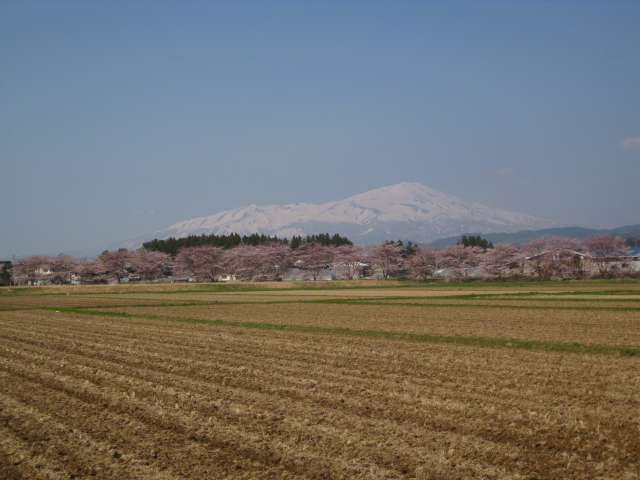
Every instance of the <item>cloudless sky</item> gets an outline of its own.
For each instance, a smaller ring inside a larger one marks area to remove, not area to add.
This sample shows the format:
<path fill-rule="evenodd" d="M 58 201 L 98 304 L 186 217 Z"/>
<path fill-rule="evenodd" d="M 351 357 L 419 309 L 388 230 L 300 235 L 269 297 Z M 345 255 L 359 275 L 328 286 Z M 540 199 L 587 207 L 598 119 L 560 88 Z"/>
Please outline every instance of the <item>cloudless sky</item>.
<path fill-rule="evenodd" d="M 605 0 L 601 1 L 399 1 L 395 0 L 239 1 L 64 1 L 0 0 L 0 258 L 95 250 L 167 227 L 176 222 L 251 204 L 323 203 L 404 181 L 418 182 L 465 200 L 583 227 L 614 227 L 640 223 L 640 1 Z"/>

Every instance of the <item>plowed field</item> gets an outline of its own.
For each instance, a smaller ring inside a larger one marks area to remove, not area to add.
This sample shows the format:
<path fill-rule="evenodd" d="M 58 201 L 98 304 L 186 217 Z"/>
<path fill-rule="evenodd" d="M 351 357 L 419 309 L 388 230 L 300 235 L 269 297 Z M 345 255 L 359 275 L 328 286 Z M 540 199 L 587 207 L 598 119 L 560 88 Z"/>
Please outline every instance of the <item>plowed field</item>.
<path fill-rule="evenodd" d="M 604 283 L 598 288 L 591 283 L 581 293 L 579 285 L 559 284 L 557 302 L 552 287 L 520 287 L 464 287 L 462 292 L 433 287 L 290 291 L 278 284 L 278 290 L 249 292 L 170 290 L 119 287 L 122 292 L 78 289 L 0 290 L 0 479 L 132 478 L 137 479 L 253 479 L 257 478 L 396 479 L 537 479 L 560 478 L 637 479 L 640 461 L 640 285 Z"/>

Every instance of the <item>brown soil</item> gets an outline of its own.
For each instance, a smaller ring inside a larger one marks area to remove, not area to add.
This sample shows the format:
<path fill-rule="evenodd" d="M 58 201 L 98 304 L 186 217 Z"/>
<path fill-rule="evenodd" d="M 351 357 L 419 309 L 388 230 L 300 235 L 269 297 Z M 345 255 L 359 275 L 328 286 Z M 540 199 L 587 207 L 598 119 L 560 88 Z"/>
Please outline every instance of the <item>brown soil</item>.
<path fill-rule="evenodd" d="M 192 479 L 507 479 L 525 480 L 554 478 L 636 479 L 640 470 L 640 358 L 407 341 L 396 338 L 355 337 L 321 329 L 312 333 L 144 318 L 45 310 L 41 307 L 78 307 L 145 315 L 447 335 L 508 338 L 617 346 L 640 347 L 640 317 L 635 284 L 624 284 L 604 302 L 600 292 L 614 290 L 611 284 L 495 287 L 430 287 L 383 289 L 288 291 L 279 284 L 280 291 L 215 293 L 194 285 L 159 286 L 61 287 L 0 291 L 0 479 L 67 479 L 71 478 Z M 516 294 L 529 289 L 551 294 L 581 290 L 581 295 L 522 298 L 435 299 L 430 297 L 473 293 Z M 379 304 L 310 304 L 301 300 L 346 298 Z"/>
<path fill-rule="evenodd" d="M 435 479 L 636 478 L 640 467 L 639 412 L 640 359 L 593 355 L 520 351 L 262 330 L 34 310 L 0 312 L 0 478 L 136 478 L 140 479 L 207 478 L 430 478 Z"/>
<path fill-rule="evenodd" d="M 640 347 L 640 314 L 636 311 L 598 310 L 546 308 L 499 308 L 442 306 L 364 305 L 286 303 L 282 304 L 229 304 L 180 307 L 129 307 L 111 308 L 107 310 L 134 314 L 217 320 L 355 329 L 437 335 L 512 339 L 561 343 L 580 343 L 594 345 Z"/>

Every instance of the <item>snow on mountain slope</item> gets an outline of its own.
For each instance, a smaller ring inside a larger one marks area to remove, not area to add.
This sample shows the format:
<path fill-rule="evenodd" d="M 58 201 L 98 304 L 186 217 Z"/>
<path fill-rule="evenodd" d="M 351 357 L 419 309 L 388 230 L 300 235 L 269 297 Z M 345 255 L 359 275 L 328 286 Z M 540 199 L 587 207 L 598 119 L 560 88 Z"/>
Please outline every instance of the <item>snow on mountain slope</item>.
<path fill-rule="evenodd" d="M 145 241 L 153 239 L 179 238 L 191 235 L 227 234 L 234 233 L 245 235 L 256 233 L 281 237 L 304 236 L 317 233 L 337 233 L 356 242 L 366 242 L 401 239 L 421 243 L 427 243 L 443 237 L 469 233 L 512 232 L 524 229 L 532 230 L 559 226 L 556 223 L 527 215 L 491 208 L 480 204 L 468 202 L 417 183 L 405 182 L 370 191 L 339 201 L 335 201 L 320 205 L 300 203 L 280 206 L 276 205 L 262 206 L 252 205 L 218 213 L 210 216 L 194 218 L 177 223 L 166 228 L 128 243 L 127 248 L 137 248 Z"/>

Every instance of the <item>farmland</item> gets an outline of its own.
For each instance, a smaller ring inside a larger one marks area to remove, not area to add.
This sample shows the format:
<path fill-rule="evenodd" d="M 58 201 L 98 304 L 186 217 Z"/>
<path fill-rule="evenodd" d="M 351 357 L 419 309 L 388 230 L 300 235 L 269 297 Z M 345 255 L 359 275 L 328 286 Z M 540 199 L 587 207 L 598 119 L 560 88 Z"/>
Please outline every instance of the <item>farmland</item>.
<path fill-rule="evenodd" d="M 208 478 L 447 479 L 638 478 L 640 457 L 640 282 L 584 282 L 420 285 L 385 282 L 272 283 L 231 285 L 145 285 L 44 287 L 0 290 L 0 479 L 127 478 L 141 479 Z"/>

